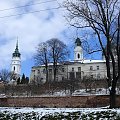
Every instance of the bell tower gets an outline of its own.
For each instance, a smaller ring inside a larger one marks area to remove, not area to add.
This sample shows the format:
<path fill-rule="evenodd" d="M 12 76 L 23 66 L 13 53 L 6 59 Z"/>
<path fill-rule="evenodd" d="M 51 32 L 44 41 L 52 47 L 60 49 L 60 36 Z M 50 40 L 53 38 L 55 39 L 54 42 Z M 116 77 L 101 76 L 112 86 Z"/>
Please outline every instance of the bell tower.
<path fill-rule="evenodd" d="M 75 42 L 74 55 L 74 60 L 76 61 L 83 60 L 83 50 L 81 46 L 81 42 L 79 38 L 77 38 Z"/>
<path fill-rule="evenodd" d="M 11 70 L 11 72 L 13 72 L 15 76 L 16 74 L 16 77 L 20 77 L 21 67 L 21 55 L 18 48 L 18 41 L 17 39 L 16 47 L 14 53 L 12 55 Z"/>

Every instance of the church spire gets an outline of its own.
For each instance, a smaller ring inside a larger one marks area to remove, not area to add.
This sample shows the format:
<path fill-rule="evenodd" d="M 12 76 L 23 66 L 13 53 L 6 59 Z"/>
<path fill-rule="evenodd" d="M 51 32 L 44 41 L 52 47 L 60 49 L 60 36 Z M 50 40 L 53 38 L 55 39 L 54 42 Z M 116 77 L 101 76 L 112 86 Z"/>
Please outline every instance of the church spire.
<path fill-rule="evenodd" d="M 16 49 L 18 49 L 18 39 L 17 37 Z"/>
<path fill-rule="evenodd" d="M 17 37 L 17 41 L 15 50 L 13 54 L 13 57 L 20 57 L 21 54 L 20 54 L 18 46 L 18 39 Z"/>
<path fill-rule="evenodd" d="M 16 77 L 12 79 L 18 79 L 16 78 L 20 77 L 21 65 L 21 55 L 19 51 L 18 44 L 18 40 L 17 38 L 16 46 L 14 52 L 12 54 L 12 58 L 11 69 L 11 73 L 12 71 L 14 73 L 13 77 Z"/>

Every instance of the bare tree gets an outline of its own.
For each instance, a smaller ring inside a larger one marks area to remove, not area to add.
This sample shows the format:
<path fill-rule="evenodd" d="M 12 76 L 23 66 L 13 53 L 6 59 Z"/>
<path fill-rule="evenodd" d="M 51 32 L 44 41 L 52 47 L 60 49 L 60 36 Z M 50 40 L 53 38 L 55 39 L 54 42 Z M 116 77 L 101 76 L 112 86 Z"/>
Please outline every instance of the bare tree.
<path fill-rule="evenodd" d="M 48 82 L 48 64 L 50 61 L 49 51 L 48 44 L 45 42 L 41 43 L 40 43 L 37 48 L 37 51 L 34 57 L 35 61 L 37 65 L 45 65 L 46 73 L 46 82 Z"/>
<path fill-rule="evenodd" d="M 85 89 L 87 93 L 89 88 L 90 93 L 93 89 L 94 88 L 96 92 L 96 82 L 95 84 L 96 80 L 96 79 L 91 77 L 90 75 L 85 75 L 87 76 L 83 76 L 82 84 L 85 86 Z"/>
<path fill-rule="evenodd" d="M 46 73 L 46 82 L 48 82 L 48 69 L 49 65 L 48 63 L 52 62 L 53 64 L 54 82 L 56 80 L 56 76 L 58 67 L 58 62 L 61 62 L 65 60 L 68 54 L 67 46 L 61 41 L 56 38 L 52 38 L 54 39 L 51 39 L 45 42 L 39 44 L 37 48 L 37 51 L 34 57 L 35 61 L 37 65 L 45 65 Z"/>
<path fill-rule="evenodd" d="M 116 91 L 116 85 L 119 78 L 120 80 L 120 38 L 119 34 L 120 28 L 120 17 L 119 13 L 120 9 L 119 7 L 120 5 L 120 1 L 118 0 L 76 0 L 72 1 L 70 0 L 66 0 L 64 6 L 65 4 L 65 6 L 69 12 L 70 17 L 69 18 L 69 22 L 72 26 L 85 29 L 90 28 L 89 31 L 95 33 L 96 36 L 99 43 L 99 45 L 101 49 L 96 49 L 92 51 L 91 52 L 91 53 L 96 52 L 101 50 L 103 53 L 105 57 L 106 62 L 107 74 L 107 81 L 110 93 L 110 108 L 112 108 L 116 107 L 115 101 Z M 116 60 L 114 56 L 114 54 L 112 50 L 112 44 L 114 41 L 115 36 L 117 33 L 117 39 L 116 37 L 117 42 L 116 43 L 117 61 Z M 117 25 L 115 28 L 114 24 L 117 20 Z M 116 65 L 117 67 L 117 72 L 116 69 Z M 112 75 L 111 73 L 112 70 Z M 74 24 L 73 22 L 74 20 Z"/>
<path fill-rule="evenodd" d="M 56 81 L 56 75 L 58 67 L 58 63 L 62 62 L 66 59 L 69 52 L 68 51 L 67 47 L 63 42 L 56 38 L 53 38 L 47 41 L 47 42 L 50 49 L 51 62 L 53 62 L 53 66 L 54 76 L 54 81 Z"/>
<path fill-rule="evenodd" d="M 9 70 L 3 69 L 0 71 L 0 77 L 2 81 L 6 81 L 6 82 L 10 80 L 12 74 L 10 73 L 12 72 L 7 71 Z"/>

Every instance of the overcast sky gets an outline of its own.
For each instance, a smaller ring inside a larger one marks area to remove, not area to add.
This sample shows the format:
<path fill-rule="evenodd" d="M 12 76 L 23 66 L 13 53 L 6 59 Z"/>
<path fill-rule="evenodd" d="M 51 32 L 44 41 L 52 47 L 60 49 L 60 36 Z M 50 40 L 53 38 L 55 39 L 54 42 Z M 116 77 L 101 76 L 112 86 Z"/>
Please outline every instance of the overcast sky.
<path fill-rule="evenodd" d="M 55 9 L 59 7 L 59 6 L 58 2 L 54 0 L 0 0 L 0 52 L 1 50 L 0 57 L 0 68 L 5 68 L 10 69 L 10 66 L 12 54 L 15 48 L 16 42 L 18 36 L 19 45 L 19 49 L 21 53 L 22 61 L 22 69 L 21 73 L 23 73 L 23 72 L 28 75 L 30 71 L 32 65 L 34 65 L 32 57 L 35 51 L 35 48 L 39 42 L 45 41 L 52 38 L 57 38 L 67 43 L 68 38 L 69 34 L 70 34 L 68 26 L 69 27 L 65 21 L 64 14 L 64 10 L 62 9 Z M 27 6 L 25 7 L 18 7 L 20 6 Z M 41 11 L 41 10 L 45 10 L 46 11 Z M 38 11 L 39 12 L 34 12 L 34 11 Z M 23 13 L 27 13 L 28 14 L 23 14 Z M 18 14 L 22 14 L 23 15 L 18 15 Z M 59 3 L 61 3 L 61 0 L 60 1 Z"/>
<path fill-rule="evenodd" d="M 72 44 L 73 41 L 76 36 L 76 34 L 75 30 L 68 25 L 65 19 L 65 9 L 61 8 L 57 9 L 59 7 L 59 3 L 62 3 L 63 0 L 56 0 L 58 1 L 52 0 L 0 0 L 0 52 L 1 50 L 0 57 L 0 69 L 1 69 L 5 68 L 10 70 L 10 66 L 11 62 L 12 54 L 14 52 L 17 40 L 17 36 L 18 37 L 19 45 L 19 50 L 21 54 L 22 64 L 22 69 L 21 74 L 24 73 L 28 76 L 30 75 L 31 68 L 34 64 L 33 60 L 33 56 L 35 52 L 35 47 L 36 47 L 38 43 L 48 40 L 52 38 L 57 38 L 65 42 L 67 45 Z"/>

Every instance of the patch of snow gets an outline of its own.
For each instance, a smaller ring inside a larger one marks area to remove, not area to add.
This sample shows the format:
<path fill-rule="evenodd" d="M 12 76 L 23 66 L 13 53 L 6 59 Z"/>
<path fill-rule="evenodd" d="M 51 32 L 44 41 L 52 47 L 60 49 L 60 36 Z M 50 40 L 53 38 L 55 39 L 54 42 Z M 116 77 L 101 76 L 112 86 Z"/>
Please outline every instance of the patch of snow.
<path fill-rule="evenodd" d="M 102 113 L 106 112 L 110 113 L 109 116 L 110 116 L 112 112 L 117 112 L 117 114 L 120 114 L 120 109 L 114 109 L 98 108 L 26 108 L 28 107 L 24 108 L 10 108 L 0 107 L 0 113 L 3 113 L 5 118 L 6 118 L 7 115 L 10 115 L 11 119 L 13 119 L 13 116 L 17 114 L 17 115 L 21 116 L 17 119 L 26 119 L 25 115 L 26 116 L 27 114 L 27 119 L 31 118 L 29 119 L 33 120 L 31 119 L 36 117 L 36 119 L 42 119 L 42 117 L 50 115 L 57 115 L 61 114 L 64 115 L 68 115 L 73 112 L 77 112 L 81 114 L 79 117 L 79 119 L 81 119 L 81 115 L 87 115 L 86 118 L 87 119 L 91 119 L 89 118 L 90 116 L 88 115 L 93 114 L 93 116 L 95 119 L 98 112 L 100 113 L 101 111 Z M 100 119 L 103 120 L 103 119 L 108 120 L 107 118 L 102 118 L 102 115 Z M 1 117 L 2 119 L 2 116 Z"/>
<path fill-rule="evenodd" d="M 47 114 L 53 114 L 57 112 L 57 113 L 61 113 L 66 112 L 64 113 L 71 112 L 75 112 L 79 111 L 83 113 L 90 113 L 94 112 L 107 111 L 109 110 L 115 112 L 120 113 L 120 109 L 105 109 L 109 107 L 108 106 L 100 108 L 32 108 L 26 107 L 22 108 L 21 106 L 21 108 L 7 107 L 0 107 L 0 112 L 9 111 L 7 112 L 14 113 L 27 113 L 34 112 L 39 113 L 39 115 L 43 116 Z"/>
<path fill-rule="evenodd" d="M 110 85 L 109 90 L 110 92 L 112 88 L 112 87 Z"/>

